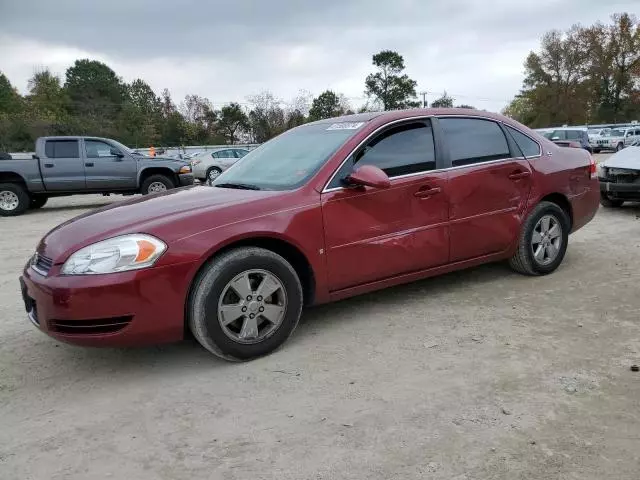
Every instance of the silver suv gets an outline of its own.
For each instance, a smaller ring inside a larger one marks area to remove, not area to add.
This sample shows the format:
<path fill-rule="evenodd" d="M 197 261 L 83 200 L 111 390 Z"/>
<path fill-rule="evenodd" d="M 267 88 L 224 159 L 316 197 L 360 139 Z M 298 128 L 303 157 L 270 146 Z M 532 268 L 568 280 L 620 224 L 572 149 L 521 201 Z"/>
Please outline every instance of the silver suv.
<path fill-rule="evenodd" d="M 191 163 L 194 177 L 202 182 L 210 183 L 218 177 L 221 173 L 247 154 L 249 150 L 242 148 L 224 148 L 209 152 L 205 152 L 191 160 Z"/>
<path fill-rule="evenodd" d="M 634 127 L 612 129 L 604 134 L 596 140 L 596 145 L 593 147 L 595 154 L 603 150 L 610 150 L 619 151 L 640 139 L 640 126 Z"/>

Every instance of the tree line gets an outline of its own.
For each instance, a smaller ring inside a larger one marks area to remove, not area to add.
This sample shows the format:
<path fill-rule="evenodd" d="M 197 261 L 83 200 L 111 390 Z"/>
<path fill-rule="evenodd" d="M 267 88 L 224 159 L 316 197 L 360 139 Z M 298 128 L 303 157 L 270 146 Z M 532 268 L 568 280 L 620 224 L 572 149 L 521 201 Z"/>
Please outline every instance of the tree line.
<path fill-rule="evenodd" d="M 546 126 L 619 123 L 640 119 L 640 25 L 636 16 L 626 13 L 612 15 L 609 25 L 598 22 L 590 26 L 575 25 L 566 31 L 551 30 L 542 37 L 539 51 L 529 53 L 524 64 L 525 78 L 520 92 L 502 112 L 533 128 Z"/>
<path fill-rule="evenodd" d="M 133 147 L 209 144 L 261 143 L 291 128 L 307 122 L 356 112 L 413 108 L 428 105 L 417 100 L 417 81 L 406 75 L 404 58 L 398 52 L 386 50 L 373 55 L 372 64 L 375 70 L 364 79 L 367 102 L 354 110 L 345 95 L 328 90 L 315 97 L 304 91 L 286 103 L 266 91 L 247 97 L 246 105 L 231 103 L 216 109 L 208 99 L 197 95 L 188 95 L 177 105 L 166 88 L 158 95 L 142 78 L 126 83 L 107 65 L 96 60 L 80 59 L 67 69 L 63 79 L 46 69 L 36 72 L 28 83 L 28 92 L 23 96 L 0 71 L 0 151 L 30 151 L 36 137 L 50 135 L 92 135 L 113 138 Z M 577 25 L 564 32 L 553 30 L 543 35 L 539 50 L 528 55 L 524 63 L 525 77 L 521 91 L 502 112 L 534 128 L 566 124 L 589 124 L 623 122 L 640 118 L 640 26 L 636 16 L 624 13 L 613 15 L 609 24 L 598 23 L 587 27 Z M 473 107 L 469 105 L 454 105 L 454 99 L 446 93 L 431 103 L 431 107 Z"/>

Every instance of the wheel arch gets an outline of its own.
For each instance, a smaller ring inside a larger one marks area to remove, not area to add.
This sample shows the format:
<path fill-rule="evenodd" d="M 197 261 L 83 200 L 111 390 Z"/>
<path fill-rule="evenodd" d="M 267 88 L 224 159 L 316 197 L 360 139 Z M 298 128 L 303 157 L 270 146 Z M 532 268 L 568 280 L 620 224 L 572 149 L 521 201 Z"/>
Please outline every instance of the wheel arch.
<path fill-rule="evenodd" d="M 573 228 L 574 220 L 573 213 L 573 209 L 571 203 L 565 195 L 561 193 L 556 192 L 548 194 L 540 199 L 538 203 L 545 201 L 553 203 L 557 205 L 566 213 L 570 223 L 570 229 Z"/>
<path fill-rule="evenodd" d="M 191 300 L 196 279 L 212 260 L 224 253 L 234 249 L 245 247 L 254 247 L 263 248 L 279 255 L 289 262 L 296 272 L 302 285 L 303 293 L 303 301 L 306 306 L 314 303 L 316 290 L 316 275 L 310 262 L 302 250 L 291 242 L 277 236 L 265 235 L 258 235 L 245 238 L 236 239 L 221 245 L 208 255 L 206 259 L 202 262 L 193 276 L 190 283 L 185 301 L 185 334 L 188 330 L 188 323 L 187 325 L 189 304 Z"/>
<path fill-rule="evenodd" d="M 21 184 L 27 191 L 27 183 L 24 177 L 17 173 L 10 171 L 4 171 L 0 173 L 0 183 L 16 183 Z"/>
<path fill-rule="evenodd" d="M 177 174 L 171 169 L 167 167 L 147 167 L 141 170 L 138 177 L 138 188 L 141 188 L 145 180 L 151 176 L 158 174 L 166 176 L 172 180 L 175 186 L 179 185 L 178 184 Z"/>

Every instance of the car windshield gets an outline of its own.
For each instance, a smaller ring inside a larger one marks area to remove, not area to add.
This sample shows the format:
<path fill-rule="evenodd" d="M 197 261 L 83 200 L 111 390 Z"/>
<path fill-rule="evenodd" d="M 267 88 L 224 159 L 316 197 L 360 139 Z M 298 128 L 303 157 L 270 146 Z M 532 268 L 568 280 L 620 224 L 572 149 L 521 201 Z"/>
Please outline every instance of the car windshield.
<path fill-rule="evenodd" d="M 302 186 L 327 161 L 332 154 L 362 127 L 365 123 L 325 123 L 305 125 L 288 131 L 249 152 L 216 180 L 213 186 L 243 185 L 269 190 L 288 190 Z"/>
<path fill-rule="evenodd" d="M 624 136 L 624 132 L 621 130 L 617 130 L 617 129 L 615 130 L 611 130 L 607 132 L 604 133 L 604 137 L 605 136 L 619 137 Z"/>

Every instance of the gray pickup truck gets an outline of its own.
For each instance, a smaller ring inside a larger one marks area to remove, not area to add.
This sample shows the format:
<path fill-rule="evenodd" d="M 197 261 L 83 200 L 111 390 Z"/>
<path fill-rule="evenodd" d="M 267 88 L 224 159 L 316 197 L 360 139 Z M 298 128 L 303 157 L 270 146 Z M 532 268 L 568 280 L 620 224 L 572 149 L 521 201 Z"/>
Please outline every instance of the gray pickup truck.
<path fill-rule="evenodd" d="M 194 180 L 190 164 L 184 160 L 156 157 L 146 157 L 111 139 L 92 137 L 42 137 L 37 139 L 35 153 L 32 159 L 22 160 L 0 160 L 0 216 L 13 216 L 23 214 L 28 208 L 41 208 L 50 197 L 94 193 L 147 194 L 193 184 Z"/>

